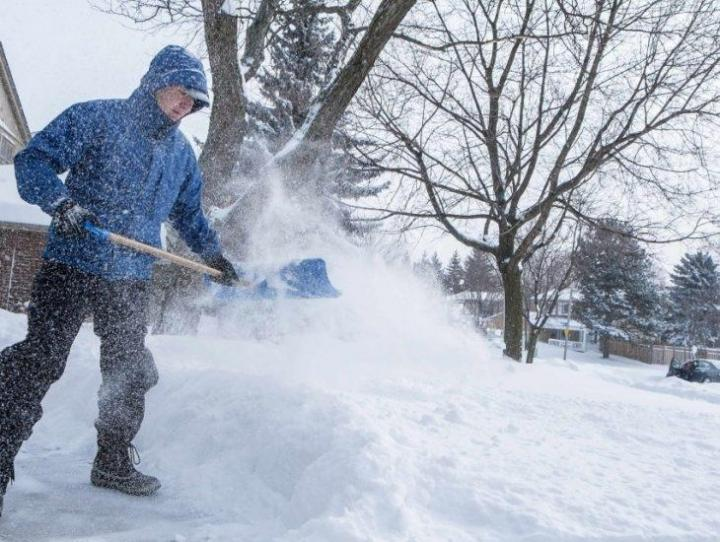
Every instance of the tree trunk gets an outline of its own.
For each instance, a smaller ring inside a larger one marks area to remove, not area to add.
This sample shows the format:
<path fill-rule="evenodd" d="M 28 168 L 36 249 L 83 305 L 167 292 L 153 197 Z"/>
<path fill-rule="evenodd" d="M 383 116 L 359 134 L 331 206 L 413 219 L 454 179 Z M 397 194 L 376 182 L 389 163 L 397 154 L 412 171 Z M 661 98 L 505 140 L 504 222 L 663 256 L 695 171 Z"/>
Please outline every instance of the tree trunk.
<path fill-rule="evenodd" d="M 213 97 L 208 135 L 199 159 L 199 164 L 204 176 L 203 202 L 205 209 L 230 203 L 231 197 L 226 188 L 238 156 L 245 132 L 245 104 L 237 52 L 237 19 L 220 11 L 224 0 L 202 0 L 205 35 L 211 69 Z M 158 293 L 156 300 L 159 308 L 153 319 L 153 333 L 187 334 L 195 332 L 200 314 L 194 303 L 200 287 L 197 277 L 190 277 L 177 266 L 161 267 L 155 279 Z M 170 252 L 188 256 L 189 251 L 173 232 L 167 236 L 167 247 Z"/>
<path fill-rule="evenodd" d="M 527 346 L 526 363 L 531 364 L 533 363 L 536 350 L 537 343 L 539 335 L 539 331 L 531 327 L 527 339 Z"/>
<path fill-rule="evenodd" d="M 600 340 L 601 349 L 603 358 L 606 359 L 610 357 L 610 346 L 609 342 L 610 338 L 607 334 L 602 334 Z"/>
<path fill-rule="evenodd" d="M 246 106 L 238 57 L 238 37 L 237 18 L 224 13 L 220 9 L 224 0 L 202 0 L 205 36 L 212 76 L 213 100 L 208 135 L 199 160 L 205 182 L 204 193 L 205 207 L 214 206 L 224 207 L 232 201 L 232 194 L 226 194 L 224 189 L 232 174 L 246 130 L 245 114 Z"/>
<path fill-rule="evenodd" d="M 505 300 L 504 305 L 505 311 L 504 334 L 505 349 L 504 354 L 517 361 L 521 361 L 522 357 L 523 323 L 522 273 L 518 267 L 507 267 L 501 270 Z"/>
<path fill-rule="evenodd" d="M 417 0 L 383 0 L 376 12 L 366 32 L 348 63 L 344 66 L 328 89 L 320 97 L 315 106 L 317 112 L 309 115 L 302 129 L 302 139 L 296 147 L 286 147 L 279 160 L 286 170 L 292 172 L 298 167 L 307 170 L 318 153 L 326 152 L 325 142 L 330 139 L 338 122 L 369 73 L 383 49 L 399 25 Z"/>

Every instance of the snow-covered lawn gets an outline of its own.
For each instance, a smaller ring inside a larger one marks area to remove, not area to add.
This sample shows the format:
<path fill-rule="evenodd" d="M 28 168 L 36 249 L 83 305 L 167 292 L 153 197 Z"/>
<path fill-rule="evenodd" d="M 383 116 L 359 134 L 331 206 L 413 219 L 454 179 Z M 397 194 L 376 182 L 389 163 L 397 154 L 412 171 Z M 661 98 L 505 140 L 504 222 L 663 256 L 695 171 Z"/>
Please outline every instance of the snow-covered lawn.
<path fill-rule="evenodd" d="M 434 321 L 424 330 L 412 316 L 419 307 L 409 306 L 405 322 L 378 315 L 364 325 L 355 325 L 341 298 L 314 310 L 313 321 L 301 334 L 288 332 L 257 338 L 259 324 L 245 322 L 246 336 L 230 339 L 207 322 L 201 337 L 151 337 L 149 341 L 162 375 L 160 385 L 150 393 L 147 417 L 137 441 L 146 471 L 159 475 L 165 485 L 157 497 L 138 499 L 91 487 L 88 477 L 94 450 L 94 400 L 99 378 L 96 360 L 100 346 L 87 325 L 73 348 L 66 373 L 45 400 L 46 414 L 17 459 L 17 481 L 10 489 L 0 527 L 2 540 L 159 541 L 163 540 L 280 541 L 418 541 L 719 540 L 720 510 L 716 500 L 720 486 L 720 385 L 698 385 L 664 377 L 665 369 L 627 361 L 603 361 L 595 354 L 572 354 L 572 361 L 562 362 L 561 350 L 543 345 L 538 362 L 530 367 L 501 360 L 498 351 L 470 332 Z M 25 317 L 2 312 L 0 316 L 0 346 L 22 338 Z M 273 311 L 275 328 L 284 316 Z M 324 323 L 319 313 L 331 314 Z"/>

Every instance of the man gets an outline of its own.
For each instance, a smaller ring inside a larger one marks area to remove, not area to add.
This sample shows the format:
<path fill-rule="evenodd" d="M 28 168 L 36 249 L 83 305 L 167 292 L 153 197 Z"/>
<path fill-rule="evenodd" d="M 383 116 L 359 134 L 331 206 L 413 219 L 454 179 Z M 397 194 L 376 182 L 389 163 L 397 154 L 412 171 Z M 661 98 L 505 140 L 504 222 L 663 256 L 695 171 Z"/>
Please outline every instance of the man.
<path fill-rule="evenodd" d="M 95 333 L 99 336 L 102 384 L 98 394 L 99 415 L 96 421 L 98 450 L 91 473 L 91 483 L 135 495 L 149 495 L 160 489 L 160 481 L 135 470 L 133 458 L 137 453 L 132 443 L 143 419 L 145 393 L 158 382 L 158 374 L 151 354 L 143 342 L 146 334 L 145 305 L 153 258 L 111 244 L 87 234 L 84 224 L 91 223 L 151 245 L 160 245 L 160 224 L 169 219 L 189 247 L 211 266 L 223 272 L 220 282 L 231 285 L 238 277 L 231 263 L 223 257 L 216 233 L 210 227 L 201 209 L 202 178 L 192 149 L 177 127 L 184 116 L 210 105 L 202 63 L 180 46 L 167 46 L 155 56 L 138 89 L 127 100 L 98 100 L 72 105 L 33 138 L 14 160 L 19 193 L 29 203 L 37 204 L 52 217 L 43 265 L 35 277 L 28 314 L 27 339 L 0 352 L 0 507 L 9 482 L 14 478 L 14 457 L 42 415 L 41 402 L 50 385 L 62 376 L 68 353 L 84 319 L 91 314 Z M 64 185 L 57 175 L 67 171 Z"/>

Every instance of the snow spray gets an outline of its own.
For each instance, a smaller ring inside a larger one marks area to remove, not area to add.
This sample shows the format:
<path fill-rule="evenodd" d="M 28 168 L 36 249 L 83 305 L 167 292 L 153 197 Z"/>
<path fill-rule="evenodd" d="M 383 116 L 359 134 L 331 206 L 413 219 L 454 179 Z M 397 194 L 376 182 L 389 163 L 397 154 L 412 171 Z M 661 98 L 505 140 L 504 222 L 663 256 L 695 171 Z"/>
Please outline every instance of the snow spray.
<path fill-rule="evenodd" d="M 439 292 L 414 275 L 407 264 L 391 264 L 370 247 L 351 239 L 314 197 L 298 192 L 288 193 L 279 174 L 267 176 L 268 195 L 250 238 L 247 258 L 260 267 L 295 259 L 320 257 L 326 260 L 331 281 L 343 293 L 338 299 L 282 299 L 241 301 L 219 309 L 214 316 L 205 316 L 201 324 L 201 334 L 272 343 L 283 352 L 285 373 L 292 372 L 301 377 L 331 379 L 335 383 L 368 378 L 401 377 L 405 372 L 428 371 L 461 377 L 483 363 L 486 345 L 468 325 L 451 316 L 451 309 Z"/>

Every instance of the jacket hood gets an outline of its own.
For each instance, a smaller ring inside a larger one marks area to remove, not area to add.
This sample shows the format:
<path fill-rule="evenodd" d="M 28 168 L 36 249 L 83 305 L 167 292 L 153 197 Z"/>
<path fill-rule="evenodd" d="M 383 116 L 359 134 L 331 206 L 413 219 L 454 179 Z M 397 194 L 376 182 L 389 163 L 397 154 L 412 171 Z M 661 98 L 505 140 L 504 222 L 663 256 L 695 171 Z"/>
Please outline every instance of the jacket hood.
<path fill-rule="evenodd" d="M 141 80 L 140 88 L 153 96 L 159 90 L 166 87 L 179 85 L 185 88 L 195 101 L 193 112 L 203 107 L 209 106 L 208 88 L 207 81 L 201 61 L 182 47 L 175 45 L 171 45 L 162 49 L 153 59 L 147 72 Z"/>
<path fill-rule="evenodd" d="M 164 47 L 151 62 L 148 70 L 141 80 L 140 85 L 133 93 L 128 102 L 131 114 L 143 131 L 153 138 L 162 138 L 171 132 L 179 125 L 179 121 L 174 122 L 161 111 L 154 94 L 161 89 L 172 86 L 183 86 L 194 99 L 194 103 L 191 113 L 209 105 L 207 82 L 201 61 L 182 47 L 175 45 Z"/>

